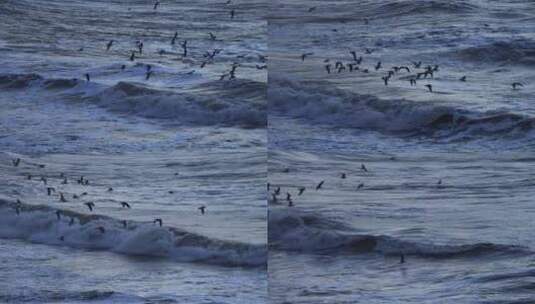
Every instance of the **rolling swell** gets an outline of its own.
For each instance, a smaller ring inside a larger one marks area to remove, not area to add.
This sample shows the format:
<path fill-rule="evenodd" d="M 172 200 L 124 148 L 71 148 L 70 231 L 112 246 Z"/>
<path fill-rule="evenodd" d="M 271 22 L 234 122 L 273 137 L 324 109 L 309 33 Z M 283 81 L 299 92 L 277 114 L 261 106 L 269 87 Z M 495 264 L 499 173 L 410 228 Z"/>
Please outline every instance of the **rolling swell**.
<path fill-rule="evenodd" d="M 271 78 L 268 90 L 270 106 L 270 111 L 275 114 L 300 119 L 307 123 L 322 124 L 345 128 L 354 128 L 377 131 L 384 133 L 405 136 L 424 136 L 443 139 L 470 140 L 485 137 L 490 138 L 503 137 L 518 138 L 522 139 L 530 135 L 535 128 L 535 118 L 518 114 L 506 112 L 476 112 L 449 106 L 403 100 L 384 100 L 371 95 L 361 95 L 322 84 L 313 86 L 288 80 Z"/>
<path fill-rule="evenodd" d="M 534 66 L 535 64 L 535 42 L 527 40 L 517 40 L 513 41 L 501 41 L 481 46 L 471 47 L 455 51 L 456 55 L 463 60 L 474 62 L 481 62 L 494 65 L 499 64 L 508 64 Z"/>
<path fill-rule="evenodd" d="M 338 254 L 349 254 L 378 253 L 387 256 L 400 254 L 411 255 L 425 258 L 446 259 L 450 258 L 473 257 L 496 254 L 529 254 L 528 248 L 520 246 L 485 243 L 450 245 L 438 245 L 427 243 L 420 243 L 401 240 L 393 237 L 382 235 L 367 235 L 356 234 L 347 229 L 345 224 L 324 218 L 317 214 L 305 213 L 294 210 L 282 210 L 272 209 L 269 213 L 269 241 L 270 247 L 276 250 Z"/>
<path fill-rule="evenodd" d="M 0 78 L 0 88 L 10 90 L 43 90 L 47 92 L 57 94 L 71 102 L 87 102 L 94 103 L 113 112 L 136 115 L 148 118 L 172 120 L 182 124 L 208 126 L 215 125 L 232 126 L 250 128 L 262 128 L 266 126 L 267 122 L 265 94 L 266 84 L 245 80 L 239 80 L 228 82 L 210 82 L 182 91 L 163 90 L 150 88 L 138 83 L 120 82 L 110 87 L 95 83 L 82 81 L 75 79 L 46 79 L 36 74 L 2 74 Z"/>
<path fill-rule="evenodd" d="M 42 205 L 20 205 L 21 213 L 17 216 L 15 212 L 16 203 L 0 200 L 0 237 L 21 239 L 37 243 L 52 245 L 62 245 L 76 248 L 105 250 L 128 255 L 137 255 L 153 257 L 162 257 L 182 262 L 194 262 L 229 266 L 252 267 L 262 267 L 266 265 L 266 247 L 262 245 L 257 245 L 214 239 L 175 228 L 157 226 L 150 223 L 128 222 L 128 228 L 124 228 L 121 221 L 110 217 L 92 214 L 88 215 L 66 210 L 61 210 L 62 214 L 61 220 L 57 220 L 55 213 L 57 209 Z M 105 227 L 105 233 L 101 233 L 96 227 Z M 69 226 L 70 218 L 74 218 L 74 224 Z M 64 236 L 64 241 L 60 240 L 60 236 Z"/>
<path fill-rule="evenodd" d="M 92 290 L 76 292 L 70 291 L 55 291 L 48 290 L 44 291 L 28 291 L 16 295 L 10 294 L 4 294 L 0 290 L 0 301 L 3 303 L 56 303 L 60 302 L 69 303 L 78 303 L 92 301 L 101 301 L 111 303 L 146 303 L 147 301 L 140 297 L 111 291 L 99 290 Z"/>
<path fill-rule="evenodd" d="M 0 87 L 4 89 L 23 89 L 27 88 L 34 82 L 40 82 L 44 79 L 40 75 L 36 74 L 2 74 L 0 77 Z"/>
<path fill-rule="evenodd" d="M 459 14 L 472 12 L 478 8 L 478 7 L 465 1 L 439 1 L 420 0 L 416 1 L 396 1 L 381 5 L 374 10 L 374 15 L 379 16 L 405 16 L 425 14 Z"/>
<path fill-rule="evenodd" d="M 373 20 L 373 19 L 396 18 L 407 16 L 421 17 L 423 15 L 430 15 L 445 14 L 450 15 L 470 13 L 477 10 L 478 6 L 463 0 L 449 1 L 423 0 L 417 0 L 415 1 L 363 1 L 359 4 L 352 1 L 339 1 L 335 4 L 329 3 L 325 3 L 318 7 L 318 11 L 328 11 L 328 14 L 303 14 L 300 12 L 301 6 L 288 4 L 283 12 L 278 12 L 269 16 L 269 19 L 277 23 L 282 22 L 302 22 L 325 23 L 332 23 L 356 21 L 360 21 L 365 18 Z M 354 9 L 357 4 L 358 10 Z M 287 9 L 290 5 L 291 9 Z"/>

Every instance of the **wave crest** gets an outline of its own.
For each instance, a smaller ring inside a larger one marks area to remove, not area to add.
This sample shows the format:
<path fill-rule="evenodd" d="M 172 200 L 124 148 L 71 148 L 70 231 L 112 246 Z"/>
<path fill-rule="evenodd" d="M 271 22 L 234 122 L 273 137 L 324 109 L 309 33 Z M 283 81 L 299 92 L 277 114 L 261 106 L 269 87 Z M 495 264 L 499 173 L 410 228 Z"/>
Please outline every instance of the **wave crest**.
<path fill-rule="evenodd" d="M 139 83 L 121 82 L 109 87 L 96 83 L 83 81 L 76 79 L 46 79 L 36 74 L 5 74 L 0 76 L 0 88 L 11 89 L 30 89 L 50 91 L 58 95 L 59 99 L 65 98 L 70 102 L 92 102 L 113 112 L 136 115 L 148 118 L 172 120 L 182 124 L 200 126 L 220 125 L 224 126 L 252 128 L 263 128 L 267 125 L 266 104 L 266 84 L 249 80 L 215 81 L 205 83 L 196 87 L 176 91 L 151 88 Z"/>
<path fill-rule="evenodd" d="M 123 254 L 163 257 L 183 262 L 195 262 L 231 266 L 253 267 L 266 266 L 267 251 L 265 246 L 215 239 L 175 228 L 157 226 L 150 223 L 128 222 L 128 227 L 124 228 L 122 222 L 110 217 L 99 215 L 87 215 L 67 210 L 61 210 L 61 219 L 57 220 L 56 213 L 58 209 L 41 205 L 19 205 L 21 211 L 19 216 L 15 213 L 16 203 L 0 200 L 0 237 L 21 239 L 43 244 L 68 246 L 77 248 L 105 250 Z M 104 227 L 105 233 L 100 232 L 98 227 Z M 70 225 L 71 218 L 75 222 Z"/>
<path fill-rule="evenodd" d="M 41 81 L 44 79 L 40 75 L 34 74 L 4 74 L 0 76 L 0 87 L 7 89 L 23 89 L 29 87 L 33 82 L 37 81 Z"/>
<path fill-rule="evenodd" d="M 434 138 L 446 138 L 467 140 L 478 139 L 482 136 L 493 137 L 505 137 L 524 138 L 535 129 L 535 118 L 518 114 L 506 112 L 492 112 L 480 113 L 450 106 L 430 104 L 405 100 L 384 100 L 371 95 L 361 95 L 340 89 L 319 84 L 315 86 L 294 82 L 290 80 L 271 78 L 268 92 L 271 112 L 281 115 L 301 119 L 308 123 L 323 124 L 346 128 L 357 128 L 407 136 L 426 136 Z"/>
<path fill-rule="evenodd" d="M 419 0 L 417 1 L 398 1 L 381 5 L 375 10 L 377 15 L 399 16 L 404 15 L 425 14 L 430 13 L 435 14 L 439 13 L 448 14 L 455 14 L 468 13 L 477 9 L 478 7 L 463 0 L 451 1 L 439 1 Z"/>
<path fill-rule="evenodd" d="M 524 40 L 516 40 L 518 41 L 498 42 L 492 44 L 474 47 L 466 48 L 455 52 L 456 55 L 463 60 L 477 62 L 485 62 L 494 65 L 497 63 L 506 64 L 518 64 L 531 66 L 535 65 L 535 42 Z"/>
<path fill-rule="evenodd" d="M 390 236 L 378 235 L 355 234 L 342 223 L 324 218 L 312 213 L 305 213 L 294 210 L 276 210 L 269 211 L 269 240 L 270 248 L 280 250 L 306 252 L 323 252 L 344 254 L 359 253 L 378 253 L 386 255 L 397 255 L 401 253 L 427 258 L 435 258 L 439 259 L 478 256 L 492 254 L 520 254 L 527 253 L 528 249 L 520 246 L 485 243 L 450 245 L 438 245 L 427 243 L 420 243 L 401 240 Z M 314 218 L 313 222 L 309 218 Z"/>

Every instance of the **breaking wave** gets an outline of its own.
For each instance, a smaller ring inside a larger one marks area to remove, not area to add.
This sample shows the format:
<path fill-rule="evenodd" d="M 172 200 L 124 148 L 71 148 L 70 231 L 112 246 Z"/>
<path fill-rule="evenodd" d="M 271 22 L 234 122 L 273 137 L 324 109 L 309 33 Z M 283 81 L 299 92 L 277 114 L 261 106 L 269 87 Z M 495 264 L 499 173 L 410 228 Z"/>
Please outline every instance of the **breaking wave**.
<path fill-rule="evenodd" d="M 59 245 L 85 249 L 105 250 L 128 255 L 163 257 L 182 262 L 195 262 L 227 266 L 258 267 L 266 265 L 267 251 L 265 246 L 230 241 L 218 240 L 175 228 L 167 227 L 160 227 L 151 223 L 145 223 L 129 221 L 125 229 L 122 221 L 110 217 L 99 215 L 88 215 L 66 210 L 61 210 L 61 218 L 57 220 L 56 209 L 49 206 L 21 204 L 0 200 L 0 237 L 21 239 L 37 243 L 52 245 Z M 16 214 L 17 205 L 20 209 L 20 215 Z M 105 228 L 102 232 L 100 227 Z"/>
<path fill-rule="evenodd" d="M 46 79 L 36 74 L 5 74 L 0 76 L 0 88 L 11 89 L 45 90 L 59 95 L 70 102 L 91 102 L 111 111 L 123 114 L 131 114 L 149 118 L 173 120 L 182 124 L 193 125 L 214 125 L 235 126 L 249 128 L 264 128 L 267 123 L 265 91 L 266 93 L 266 84 L 249 80 L 213 81 L 179 92 L 150 88 L 138 83 L 120 82 L 110 87 L 95 83 L 82 81 L 77 79 Z"/>
<path fill-rule="evenodd" d="M 477 139 L 483 136 L 490 137 L 524 137 L 535 129 L 535 118 L 518 114 L 506 112 L 490 112 L 482 113 L 470 111 L 450 106 L 414 102 L 407 100 L 383 100 L 371 95 L 361 95 L 336 88 L 318 85 L 314 87 L 302 83 L 272 78 L 268 90 L 270 111 L 276 114 L 301 119 L 308 123 L 323 124 L 346 128 L 357 128 L 407 136 L 427 136 L 435 138 L 449 138 L 463 140 Z"/>

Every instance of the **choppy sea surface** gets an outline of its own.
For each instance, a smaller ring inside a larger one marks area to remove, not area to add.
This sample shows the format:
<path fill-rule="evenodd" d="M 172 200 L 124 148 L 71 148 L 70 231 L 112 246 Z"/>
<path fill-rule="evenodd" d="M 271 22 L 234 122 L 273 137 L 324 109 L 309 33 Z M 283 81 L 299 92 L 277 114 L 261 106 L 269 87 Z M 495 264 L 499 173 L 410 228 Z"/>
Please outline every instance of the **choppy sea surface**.
<path fill-rule="evenodd" d="M 265 65 L 266 39 L 265 4 L 259 1 L 226 4 L 222 1 L 162 1 L 155 10 L 151 1 L 1 1 L 0 54 L 3 60 L 0 69 L 0 235 L 1 264 L 0 303 L 267 303 L 267 220 L 265 195 L 266 171 L 266 70 L 257 68 Z M 228 79 L 234 65 L 235 79 Z M 187 55 L 181 47 L 186 39 Z M 94 203 L 92 212 L 85 204 Z M 197 208 L 206 206 L 204 214 Z M 16 167 L 12 162 L 21 159 Z"/>
<path fill-rule="evenodd" d="M 535 278 L 534 218 L 535 120 L 535 7 L 528 0 L 306 1 L 161 1 L 156 8 L 153 1 L 7 1 L 0 2 L 0 91 L 0 302 L 20 303 L 532 303 Z"/>
<path fill-rule="evenodd" d="M 533 228 L 535 182 L 534 125 L 535 8 L 530 1 L 496 1 L 484 0 L 438 1 L 279 1 L 273 4 L 268 19 L 270 65 L 268 93 L 269 117 L 268 125 L 269 239 L 269 292 L 274 303 L 533 303 L 535 263 Z"/>

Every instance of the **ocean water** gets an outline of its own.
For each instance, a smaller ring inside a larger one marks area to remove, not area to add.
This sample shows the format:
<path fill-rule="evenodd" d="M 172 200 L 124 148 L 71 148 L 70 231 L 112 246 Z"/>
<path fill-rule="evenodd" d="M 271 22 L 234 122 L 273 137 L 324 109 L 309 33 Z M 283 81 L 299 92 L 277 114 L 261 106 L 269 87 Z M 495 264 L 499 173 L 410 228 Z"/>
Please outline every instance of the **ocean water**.
<path fill-rule="evenodd" d="M 270 60 L 268 95 L 269 113 L 268 128 L 269 234 L 269 295 L 274 303 L 533 303 L 534 256 L 533 240 L 534 148 L 534 42 L 535 12 L 531 1 L 492 1 L 488 0 L 424 1 L 279 1 L 273 4 L 268 23 Z M 430 65 L 434 77 L 416 76 Z M 386 87 L 383 79 L 390 69 L 392 73 Z M 523 87 L 512 88 L 513 82 L 521 82 Z M 339 72 L 335 65 L 338 61 L 344 66 Z M 417 85 L 409 84 L 412 77 Z"/>
<path fill-rule="evenodd" d="M 1 1 L 0 54 L 2 62 L 0 69 L 0 246 L 2 266 L 0 297 L 1 303 L 267 303 L 267 219 L 265 193 L 267 152 L 266 125 L 266 70 L 255 67 L 265 65 L 266 40 L 265 3 L 255 1 L 241 4 L 206 1 L 163 1 L 155 10 L 151 1 L 32 1 Z M 180 45 L 188 40 L 186 57 Z M 234 80 L 227 76 L 236 65 Z M 207 56 L 216 49 L 220 49 L 212 59 Z M 86 206 L 90 202 L 95 203 L 92 211 Z M 201 214 L 200 206 L 206 206 L 205 215 Z M 12 162 L 18 158 L 22 159 L 16 167 Z M 121 202 L 126 202 L 131 208 L 122 207 Z M 77 183 L 82 176 L 86 184 Z M 138 40 L 144 44 L 141 53 Z M 47 186 L 55 190 L 47 194 Z M 232 8 L 236 14 L 230 18 Z"/>
<path fill-rule="evenodd" d="M 104 1 L 8 0 L 0 2 L 0 239 L 0 303 L 510 303 L 534 303 L 535 273 L 534 223 L 535 115 L 535 6 L 528 0 L 278 1 L 160 1 Z"/>

